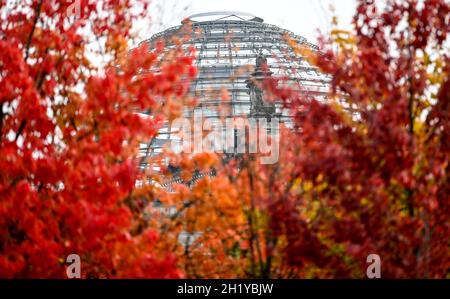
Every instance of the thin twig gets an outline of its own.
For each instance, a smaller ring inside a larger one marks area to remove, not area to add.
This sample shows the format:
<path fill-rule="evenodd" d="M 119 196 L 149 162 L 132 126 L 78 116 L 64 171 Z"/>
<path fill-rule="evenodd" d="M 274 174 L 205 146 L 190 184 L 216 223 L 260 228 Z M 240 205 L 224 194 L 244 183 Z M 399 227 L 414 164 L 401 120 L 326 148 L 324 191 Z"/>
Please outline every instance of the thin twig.
<path fill-rule="evenodd" d="M 26 62 L 29 56 L 29 49 L 31 44 L 32 38 L 34 34 L 36 27 L 38 21 L 41 13 L 41 9 L 43 1 L 44 0 L 40 0 L 37 7 L 35 11 L 35 20 L 34 18 L 32 29 L 28 37 L 27 42 L 25 49 L 26 53 L 25 54 L 25 62 Z"/>

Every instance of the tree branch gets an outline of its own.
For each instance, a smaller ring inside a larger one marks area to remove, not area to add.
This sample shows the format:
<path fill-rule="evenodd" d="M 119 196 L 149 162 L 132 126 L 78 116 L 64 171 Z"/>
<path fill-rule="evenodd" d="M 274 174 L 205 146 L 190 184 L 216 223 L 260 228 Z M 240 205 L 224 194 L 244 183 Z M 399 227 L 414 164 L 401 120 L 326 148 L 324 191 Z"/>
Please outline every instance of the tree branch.
<path fill-rule="evenodd" d="M 17 141 L 19 137 L 22 133 L 24 129 L 26 124 L 26 120 L 22 120 L 20 124 L 19 128 L 16 134 L 15 141 Z"/>
<path fill-rule="evenodd" d="M 36 27 L 38 21 L 41 13 L 41 11 L 43 0 L 40 0 L 35 11 L 35 17 L 33 23 L 32 29 L 28 37 L 27 42 L 25 49 L 26 52 L 25 57 L 25 62 L 26 62 L 29 56 L 29 49 L 31 44 L 32 38 L 34 34 Z"/>

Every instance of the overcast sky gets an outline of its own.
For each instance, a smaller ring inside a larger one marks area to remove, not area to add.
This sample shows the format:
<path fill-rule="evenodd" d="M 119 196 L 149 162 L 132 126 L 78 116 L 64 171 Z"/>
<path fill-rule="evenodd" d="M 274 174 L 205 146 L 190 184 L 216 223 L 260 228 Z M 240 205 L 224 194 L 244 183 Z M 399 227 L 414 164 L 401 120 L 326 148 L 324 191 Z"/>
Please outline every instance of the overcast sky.
<path fill-rule="evenodd" d="M 294 32 L 296 34 L 303 36 L 312 42 L 316 42 L 317 32 L 317 28 L 326 33 L 329 28 L 332 16 L 330 5 L 335 8 L 335 14 L 338 18 L 340 27 L 348 29 L 356 6 L 356 0 L 340 0 L 336 1 L 328 0 L 155 0 L 152 5 L 153 11 L 153 21 L 152 26 L 138 26 L 139 36 L 144 39 L 149 37 L 153 34 L 169 27 L 179 25 L 181 20 L 186 17 L 193 14 L 205 12 L 220 11 L 240 11 L 250 13 L 262 18 L 266 22 Z"/>

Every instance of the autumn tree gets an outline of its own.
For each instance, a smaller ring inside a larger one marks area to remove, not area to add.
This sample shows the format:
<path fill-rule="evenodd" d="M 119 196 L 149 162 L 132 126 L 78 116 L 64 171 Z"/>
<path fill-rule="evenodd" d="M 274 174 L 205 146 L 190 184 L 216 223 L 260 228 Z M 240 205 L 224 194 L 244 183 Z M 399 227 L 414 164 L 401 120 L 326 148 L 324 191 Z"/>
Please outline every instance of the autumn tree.
<path fill-rule="evenodd" d="M 450 268 L 449 243 L 449 95 L 450 91 L 448 50 L 449 6 L 445 1 L 412 1 L 388 1 L 382 9 L 372 1 L 359 1 L 353 20 L 354 31 L 333 30 L 330 36 L 322 36 L 320 44 L 321 51 L 316 53 L 301 45 L 291 42 L 297 54 L 307 58 L 332 78 L 329 95 L 326 101 L 282 87 L 274 79 L 263 82 L 266 92 L 283 101 L 294 115 L 295 130 L 283 129 L 280 140 L 280 158 L 276 165 L 260 165 L 254 155 L 243 155 L 225 163 L 223 157 L 209 154 L 173 159 L 183 170 L 184 184 L 178 185 L 178 191 L 169 195 L 167 201 L 179 211 L 167 220 L 164 230 L 171 226 L 176 237 L 183 230 L 200 233 L 190 244 L 175 249 L 188 277 L 333 277 L 366 278 L 368 254 L 379 254 L 382 264 L 382 277 L 405 278 L 448 278 Z M 205 176 L 192 185 L 186 185 L 193 173 L 199 169 L 205 172 L 214 169 L 214 175 Z"/>
<path fill-rule="evenodd" d="M 134 20 L 147 15 L 147 6 L 130 1 L 103 1 L 98 5 L 82 0 L 71 3 L 36 0 L 22 5 L 1 1 L 0 89 L 0 277 L 65 277 L 65 257 L 73 253 L 81 255 L 83 277 L 133 277 L 254 278 L 365 277 L 368 254 L 378 254 L 382 262 L 382 277 L 449 277 L 449 237 L 449 74 L 448 45 L 449 6 L 444 0 L 406 1 L 389 1 L 381 8 L 372 1 L 359 1 L 351 31 L 333 30 L 330 36 L 321 36 L 320 52 L 312 52 L 300 44 L 290 43 L 294 50 L 332 78 L 327 101 L 282 86 L 278 80 L 269 77 L 262 86 L 268 95 L 283 102 L 293 115 L 294 128 L 280 127 L 279 161 L 274 164 L 260 164 L 258 154 L 227 155 L 207 153 L 193 155 L 165 152 L 160 174 L 150 168 L 139 170 L 138 144 L 151 140 L 164 119 L 170 120 L 177 116 L 184 105 L 195 105 L 188 95 L 189 80 L 196 75 L 192 52 L 177 48 L 167 54 L 160 43 L 150 50 L 145 43 L 130 52 L 126 43 L 133 38 L 130 29 Z M 225 102 L 230 97 L 217 90 Z"/>
<path fill-rule="evenodd" d="M 448 144 L 448 105 L 449 97 L 447 28 L 449 24 L 449 5 L 443 1 L 389 1 L 382 10 L 372 1 L 360 1 L 353 22 L 355 33 L 333 30 L 331 38 L 322 40 L 323 55 L 307 54 L 301 46 L 296 49 L 307 56 L 326 73 L 332 75 L 330 102 L 323 103 L 313 98 L 300 96 L 287 98 L 288 107 L 302 107 L 295 120 L 302 132 L 295 138 L 301 149 L 295 159 L 297 177 L 289 189 L 290 205 L 278 200 L 273 209 L 272 218 L 275 231 L 289 241 L 284 255 L 288 264 L 299 268 L 312 267 L 318 276 L 363 277 L 367 255 L 374 253 L 381 257 L 383 277 L 448 277 L 449 257 Z M 311 215 L 300 216 L 307 206 L 312 207 Z M 302 208 L 298 215 L 292 212 L 293 207 Z"/>
<path fill-rule="evenodd" d="M 149 140 L 156 132 L 162 117 L 161 98 L 181 99 L 186 95 L 189 78 L 195 73 L 191 66 L 192 58 L 189 52 L 180 52 L 161 67 L 159 58 L 160 50 L 142 46 L 130 52 L 127 43 L 132 40 L 131 27 L 134 21 L 148 16 L 147 1 L 123 1 L 62 1 L 37 0 L 33 1 L 1 1 L 0 56 L 0 277 L 66 277 L 65 265 L 68 254 L 78 254 L 81 258 L 82 277 L 180 277 L 183 273 L 177 269 L 175 256 L 168 252 L 157 254 L 152 248 L 159 236 L 153 229 L 135 230 L 137 221 L 130 203 L 139 189 L 136 184 L 140 176 L 135 157 L 139 142 Z M 152 111 L 151 115 L 142 118 L 136 111 Z M 150 70 L 157 64 L 161 72 L 155 73 Z"/>
<path fill-rule="evenodd" d="M 289 107 L 304 107 L 295 117 L 301 132 L 296 139 L 301 149 L 295 160 L 298 176 L 289 193 L 294 206 L 314 205 L 314 216 L 299 217 L 292 213 L 290 207 L 279 201 L 272 210 L 274 229 L 289 239 L 285 257 L 291 265 L 303 267 L 310 265 L 328 276 L 363 277 L 367 255 L 374 253 L 381 257 L 383 277 L 420 277 L 441 278 L 449 275 L 449 180 L 448 119 L 449 86 L 448 45 L 449 5 L 444 1 L 389 1 L 382 10 L 372 1 L 360 1 L 353 22 L 355 33 L 333 30 L 331 38 L 322 40 L 323 55 L 309 55 L 312 61 L 333 78 L 329 103 L 322 103 L 314 99 L 298 96 L 287 100 Z M 276 223 L 292 220 L 283 228 Z"/>

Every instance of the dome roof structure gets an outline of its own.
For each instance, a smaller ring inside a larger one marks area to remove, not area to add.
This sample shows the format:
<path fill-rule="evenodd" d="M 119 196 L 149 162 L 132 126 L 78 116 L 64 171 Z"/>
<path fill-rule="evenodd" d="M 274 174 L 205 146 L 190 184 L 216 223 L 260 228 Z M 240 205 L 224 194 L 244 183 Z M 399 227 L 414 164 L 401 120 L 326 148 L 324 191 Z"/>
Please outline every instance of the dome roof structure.
<path fill-rule="evenodd" d="M 149 39 L 142 42 L 150 44 L 150 48 L 155 47 L 158 41 L 164 41 L 164 45 L 168 50 L 177 46 L 176 38 L 182 41 L 182 47 L 194 47 L 196 51 L 195 65 L 198 71 L 197 78 L 191 82 L 190 91 L 191 95 L 197 98 L 197 107 L 186 109 L 185 117 L 200 112 L 205 117 L 217 117 L 221 112 L 219 107 L 224 104 L 218 92 L 222 93 L 226 91 L 229 99 L 227 112 L 230 117 L 253 115 L 257 108 L 252 101 L 251 85 L 248 80 L 258 75 L 258 67 L 263 63 L 267 65 L 268 71 L 262 75 L 278 78 L 284 78 L 285 84 L 302 92 L 312 93 L 317 96 L 325 98 L 328 87 L 329 78 L 319 72 L 317 68 L 309 64 L 307 60 L 295 53 L 291 46 L 293 42 L 308 48 L 312 51 L 318 51 L 318 47 L 292 32 L 264 22 L 262 18 L 247 13 L 223 11 L 195 14 L 183 20 L 181 25 L 170 28 L 154 35 Z M 155 156 L 161 153 L 163 146 L 172 139 L 169 125 L 162 127 L 157 136 L 150 142 L 141 146 L 140 150 L 142 156 Z M 281 107 L 281 103 L 275 100 L 273 108 L 266 108 L 265 112 L 270 111 L 272 117 L 277 117 L 288 125 L 290 121 L 289 111 Z M 142 162 L 141 168 L 148 167 L 147 162 Z M 183 30 L 189 23 L 190 31 Z"/>

